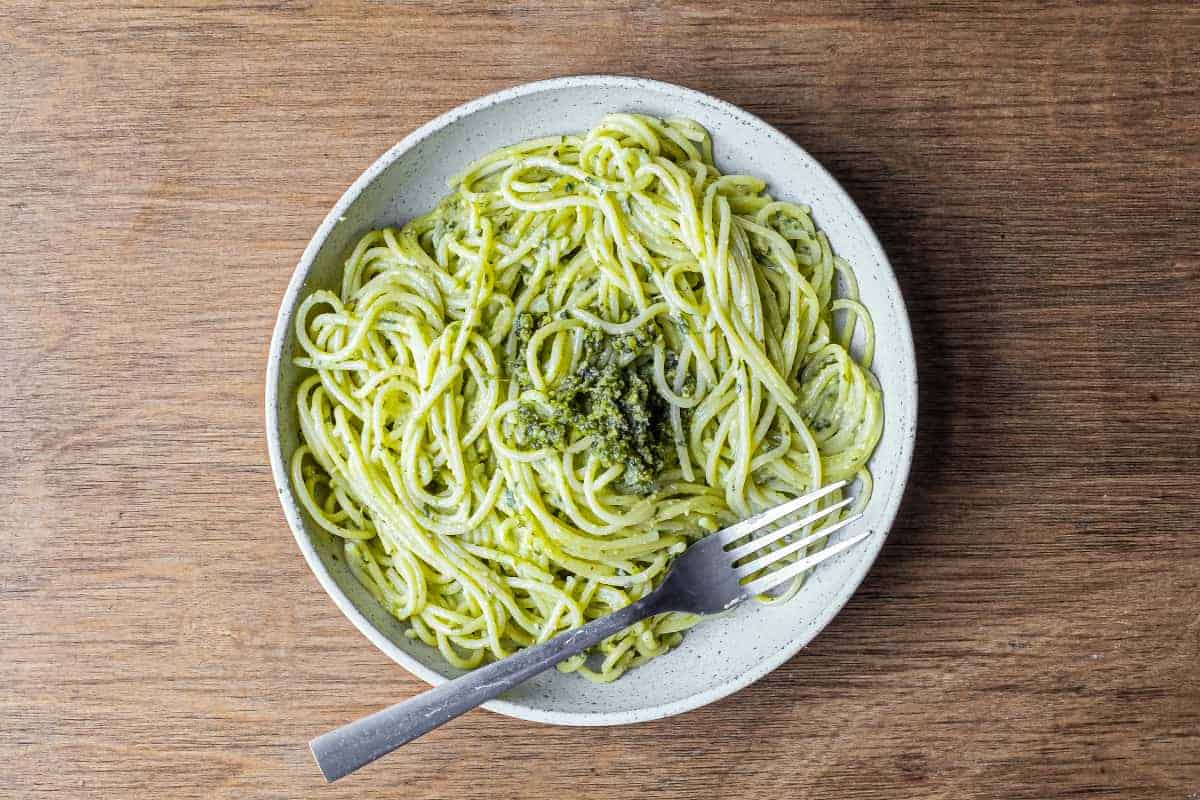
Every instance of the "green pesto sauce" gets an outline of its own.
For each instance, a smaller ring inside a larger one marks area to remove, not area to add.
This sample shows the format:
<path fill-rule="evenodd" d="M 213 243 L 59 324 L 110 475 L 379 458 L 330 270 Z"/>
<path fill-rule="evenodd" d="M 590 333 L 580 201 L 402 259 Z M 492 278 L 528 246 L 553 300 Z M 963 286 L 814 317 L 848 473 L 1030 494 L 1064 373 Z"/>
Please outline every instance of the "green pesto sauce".
<path fill-rule="evenodd" d="M 652 322 L 631 335 L 611 336 L 592 329 L 586 332 L 577 369 L 547 389 L 548 408 L 534 402 L 522 402 L 515 414 L 517 440 L 522 446 L 533 449 L 548 448 L 559 450 L 583 437 L 593 438 L 592 450 L 604 466 L 623 465 L 623 486 L 631 492 L 644 495 L 654 492 L 656 477 L 663 467 L 669 452 L 670 436 L 667 404 L 655 389 L 651 375 L 650 347 L 662 341 L 657 325 Z M 523 390 L 531 387 L 524 356 L 531 334 L 551 319 L 523 312 L 514 322 L 515 354 L 506 364 L 509 376 Z"/>

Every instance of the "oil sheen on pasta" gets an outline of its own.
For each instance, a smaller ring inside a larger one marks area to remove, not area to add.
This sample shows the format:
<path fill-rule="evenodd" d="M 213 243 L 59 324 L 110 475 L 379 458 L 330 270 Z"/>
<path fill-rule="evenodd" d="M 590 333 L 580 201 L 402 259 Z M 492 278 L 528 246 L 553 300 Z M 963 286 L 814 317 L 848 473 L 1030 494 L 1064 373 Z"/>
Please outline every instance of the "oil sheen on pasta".
<path fill-rule="evenodd" d="M 313 371 L 296 394 L 303 439 L 291 462 L 292 479 L 307 510 L 321 527 L 343 541 L 348 564 L 380 603 L 457 668 L 471 668 L 615 610 L 650 592 L 678 553 L 699 536 L 834 480 L 858 478 L 858 498 L 847 514 L 864 505 L 872 489 L 866 463 L 882 432 L 881 396 L 870 368 L 874 332 L 849 264 L 836 256 L 804 206 L 772 199 L 760 178 L 718 172 L 707 132 L 695 122 L 612 113 L 584 136 L 552 136 L 502 148 L 466 168 L 434 211 L 403 226 L 365 234 L 346 262 L 340 291 L 315 291 L 300 305 L 296 333 L 304 354 L 295 363 Z M 559 667 L 604 682 L 674 646 L 696 618 L 668 613 L 636 625 Z"/>

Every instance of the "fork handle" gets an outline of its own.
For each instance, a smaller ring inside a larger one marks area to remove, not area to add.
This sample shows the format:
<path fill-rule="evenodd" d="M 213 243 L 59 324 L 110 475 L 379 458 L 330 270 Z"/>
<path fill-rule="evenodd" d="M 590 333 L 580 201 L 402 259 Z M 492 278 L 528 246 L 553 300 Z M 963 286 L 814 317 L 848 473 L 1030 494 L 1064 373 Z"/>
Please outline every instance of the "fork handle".
<path fill-rule="evenodd" d="M 511 656 L 479 668 L 418 695 L 313 739 L 310 748 L 326 780 L 331 783 L 550 668 L 567 658 L 652 615 L 661 612 L 659 591 L 655 591 L 618 611 L 561 634 L 541 644 L 526 648 Z"/>

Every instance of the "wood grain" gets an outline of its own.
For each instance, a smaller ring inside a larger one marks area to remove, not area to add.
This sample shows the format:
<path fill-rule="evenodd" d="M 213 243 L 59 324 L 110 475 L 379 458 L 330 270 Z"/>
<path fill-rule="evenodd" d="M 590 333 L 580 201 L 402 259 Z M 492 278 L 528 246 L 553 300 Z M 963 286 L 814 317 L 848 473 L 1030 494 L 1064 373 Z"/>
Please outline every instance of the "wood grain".
<path fill-rule="evenodd" d="M 566 4 L 143 3 L 128 5 L 5 3 L 0 11 L 0 519 L 0 796 L 27 798 L 491 797 L 1200 798 L 1200 436 L 1198 432 L 1200 99 L 1200 8 L 1194 3 L 692 3 L 583 1 Z M 421 685 L 367 644 L 318 589 L 284 525 L 266 463 L 261 396 L 267 344 L 279 299 L 302 248 L 332 201 L 379 153 L 427 119 L 477 95 L 530 79 L 592 71 L 664 78 L 717 94 L 778 124 L 830 168 L 871 218 L 900 275 L 916 330 L 922 382 L 920 443 L 911 488 L 884 554 L 854 601 L 807 650 L 757 685 L 715 705 L 669 720 L 623 729 L 554 729 L 478 711 L 346 782 L 324 789 L 304 745 L 312 735 L 419 690 Z"/>

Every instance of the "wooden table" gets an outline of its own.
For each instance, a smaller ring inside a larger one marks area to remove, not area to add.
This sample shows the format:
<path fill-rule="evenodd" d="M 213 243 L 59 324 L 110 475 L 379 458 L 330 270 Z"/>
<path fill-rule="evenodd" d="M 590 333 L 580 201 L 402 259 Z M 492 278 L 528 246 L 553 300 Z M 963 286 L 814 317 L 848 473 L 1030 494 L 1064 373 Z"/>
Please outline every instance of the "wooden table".
<path fill-rule="evenodd" d="M 555 5 L 220 3 L 139 4 L 125 9 L 9 2 L 0 13 L 0 528 L 0 796 L 18 798 L 684 798 L 1200 798 L 1200 442 L 1199 421 L 1200 9 L 1196 4 L 878 4 L 852 11 L 837 3 L 686 4 L 629 2 Z M 304 744 L 312 736 L 422 688 L 338 615 L 303 563 L 283 520 L 266 462 L 262 401 L 266 348 L 279 300 L 305 242 L 339 193 L 383 150 L 427 119 L 481 94 L 530 79 L 584 72 L 623 72 L 680 82 L 738 103 L 781 127 L 832 169 L 872 220 L 900 276 L 916 331 L 922 380 L 920 441 L 907 501 L 880 560 L 853 602 L 807 650 L 749 690 L 678 718 L 621 729 L 550 728 L 477 711 L 346 782 L 325 789 Z"/>

